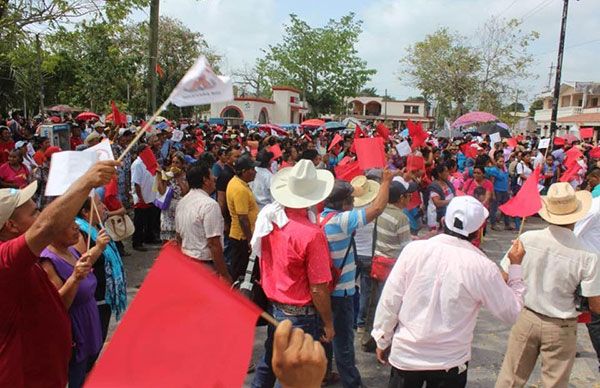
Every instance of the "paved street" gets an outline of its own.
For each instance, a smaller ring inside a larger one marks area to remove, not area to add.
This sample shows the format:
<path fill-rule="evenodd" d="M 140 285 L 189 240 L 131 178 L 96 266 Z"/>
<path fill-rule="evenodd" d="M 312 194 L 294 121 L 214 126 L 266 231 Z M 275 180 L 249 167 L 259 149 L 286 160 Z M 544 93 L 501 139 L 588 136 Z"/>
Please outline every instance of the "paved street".
<path fill-rule="evenodd" d="M 473 345 L 472 359 L 469 370 L 469 387 L 493 387 L 502 362 L 510 327 L 499 322 L 488 311 L 482 310 L 476 327 Z M 592 388 L 600 388 L 600 375 L 598 371 L 598 365 L 589 338 L 586 327 L 579 324 L 578 339 L 578 350 L 581 356 L 576 359 L 571 378 L 571 387 Z M 129 297 L 133 298 L 159 250 L 154 250 L 146 253 L 136 252 L 124 260 L 127 271 L 129 288 Z M 389 368 L 378 365 L 373 354 L 364 353 L 357 350 L 357 361 L 366 387 L 383 387 L 387 385 L 389 374 Z M 510 232 L 495 232 L 491 231 L 484 240 L 483 248 L 494 262 L 498 262 L 505 252 L 515 234 Z M 255 361 L 261 356 L 266 328 L 257 329 L 253 356 Z M 529 382 L 529 387 L 542 387 L 539 381 L 540 369 L 538 364 Z M 527 220 L 526 229 L 535 229 L 545 227 L 538 217 Z M 253 375 L 249 375 L 245 387 L 252 381 Z M 113 330 L 115 325 L 113 321 Z"/>

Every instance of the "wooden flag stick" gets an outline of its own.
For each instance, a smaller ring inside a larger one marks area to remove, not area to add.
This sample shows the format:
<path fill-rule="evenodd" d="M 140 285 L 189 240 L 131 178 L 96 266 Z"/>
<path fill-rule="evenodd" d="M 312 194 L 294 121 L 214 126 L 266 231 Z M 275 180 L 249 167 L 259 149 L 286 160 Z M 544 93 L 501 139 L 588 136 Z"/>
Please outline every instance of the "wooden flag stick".
<path fill-rule="evenodd" d="M 156 119 L 160 113 L 166 109 L 170 102 L 170 98 L 168 98 L 157 110 L 149 120 L 145 124 L 142 129 L 138 132 L 134 138 L 123 152 L 118 159 L 119 162 L 121 162 L 127 153 L 131 151 L 131 150 L 137 143 Z"/>
<path fill-rule="evenodd" d="M 261 318 L 265 319 L 268 323 L 275 327 L 276 327 L 279 325 L 279 321 L 276 320 L 273 316 L 268 313 L 264 311 L 262 311 L 260 315 L 261 317 Z"/>
<path fill-rule="evenodd" d="M 521 223 L 518 233 L 517 238 L 521 235 L 524 229 L 525 221 L 526 221 L 526 217 L 523 217 Z"/>
<path fill-rule="evenodd" d="M 98 210 L 96 204 L 95 206 L 95 201 L 92 200 L 92 207 L 97 218 L 98 218 L 98 222 L 103 230 L 104 229 L 105 229 L 103 224 Z"/>
<path fill-rule="evenodd" d="M 88 227 L 87 247 L 86 252 L 88 252 L 90 248 L 91 240 L 91 233 L 93 220 L 94 214 L 93 215 L 94 203 L 94 198 L 90 196 L 90 205 Z"/>

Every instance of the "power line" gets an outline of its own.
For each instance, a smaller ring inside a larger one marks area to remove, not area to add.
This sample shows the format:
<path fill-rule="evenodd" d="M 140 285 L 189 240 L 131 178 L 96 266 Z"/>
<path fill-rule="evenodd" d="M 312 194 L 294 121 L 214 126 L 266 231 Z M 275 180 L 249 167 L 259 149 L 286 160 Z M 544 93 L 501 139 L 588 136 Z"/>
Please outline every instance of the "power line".
<path fill-rule="evenodd" d="M 569 49 L 578 47 L 593 43 L 600 42 L 600 38 L 596 39 L 579 43 L 575 44 L 565 47 L 565 51 Z M 554 53 L 554 50 L 550 50 L 532 55 L 535 57 L 537 57 L 545 55 L 550 53 Z"/>
<path fill-rule="evenodd" d="M 512 6 L 518 2 L 520 0 L 514 0 L 509 6 L 502 11 L 497 14 L 497 17 L 499 17 L 504 13 L 509 10 Z"/>
<path fill-rule="evenodd" d="M 550 4 L 553 0 L 543 0 L 543 1 L 522 16 L 521 15 L 520 21 L 522 22 L 530 17 L 534 15 Z"/>

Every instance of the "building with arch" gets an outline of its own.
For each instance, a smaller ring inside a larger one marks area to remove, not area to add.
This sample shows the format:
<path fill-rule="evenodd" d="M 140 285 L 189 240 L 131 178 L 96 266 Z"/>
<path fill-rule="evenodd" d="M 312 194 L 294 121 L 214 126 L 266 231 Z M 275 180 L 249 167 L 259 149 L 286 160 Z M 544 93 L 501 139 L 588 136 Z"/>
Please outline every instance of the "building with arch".
<path fill-rule="evenodd" d="M 287 86 L 274 86 L 272 89 L 272 98 L 268 99 L 255 97 L 236 97 L 231 101 L 211 104 L 210 113 L 212 118 L 222 118 L 228 126 L 241 124 L 245 121 L 250 121 L 256 123 L 270 123 L 281 124 L 294 123 L 298 124 L 303 121 L 304 117 L 308 111 L 308 104 L 300 99 L 300 90 Z"/>
<path fill-rule="evenodd" d="M 425 101 L 389 101 L 382 97 L 371 97 L 360 96 L 356 97 L 349 97 L 344 100 L 347 108 L 347 116 L 351 116 L 361 120 L 384 120 L 393 122 L 393 127 L 398 128 L 408 120 L 415 122 L 422 122 L 424 129 L 431 129 L 434 123 L 434 118 L 430 116 L 427 105 Z"/>

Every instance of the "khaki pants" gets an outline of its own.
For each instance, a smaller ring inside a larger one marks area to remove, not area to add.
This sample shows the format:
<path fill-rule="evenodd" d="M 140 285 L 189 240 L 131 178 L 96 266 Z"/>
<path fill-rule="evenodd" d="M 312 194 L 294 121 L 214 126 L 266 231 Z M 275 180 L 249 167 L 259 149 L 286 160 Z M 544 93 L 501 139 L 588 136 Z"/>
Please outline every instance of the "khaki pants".
<path fill-rule="evenodd" d="M 546 317 L 524 308 L 520 314 L 517 321 L 511 331 L 503 364 L 495 388 L 523 387 L 527 382 L 539 355 L 541 355 L 542 381 L 544 387 L 549 388 L 567 387 L 570 373 L 574 363 L 576 349 L 577 319 L 562 319 Z"/>

